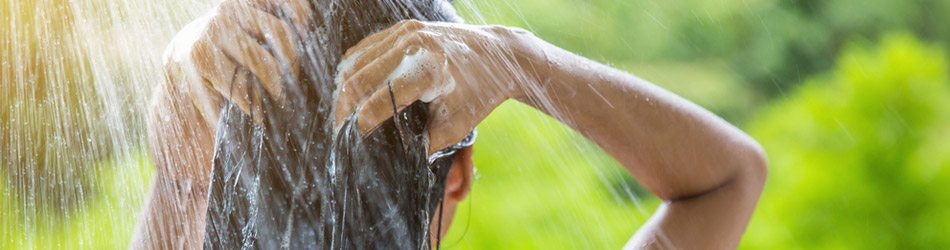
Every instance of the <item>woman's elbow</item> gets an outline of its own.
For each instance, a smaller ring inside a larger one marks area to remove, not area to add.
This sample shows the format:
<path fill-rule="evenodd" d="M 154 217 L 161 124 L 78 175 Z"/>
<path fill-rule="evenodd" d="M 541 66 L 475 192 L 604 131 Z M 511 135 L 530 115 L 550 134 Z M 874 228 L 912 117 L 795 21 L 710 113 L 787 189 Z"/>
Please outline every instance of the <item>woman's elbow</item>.
<path fill-rule="evenodd" d="M 768 159 L 766 153 L 761 145 L 756 141 L 750 137 L 747 137 L 742 144 L 739 156 L 737 158 L 741 159 L 739 165 L 739 178 L 744 179 L 744 183 L 751 189 L 757 190 L 756 194 L 760 193 L 764 186 L 765 185 L 768 173 Z"/>

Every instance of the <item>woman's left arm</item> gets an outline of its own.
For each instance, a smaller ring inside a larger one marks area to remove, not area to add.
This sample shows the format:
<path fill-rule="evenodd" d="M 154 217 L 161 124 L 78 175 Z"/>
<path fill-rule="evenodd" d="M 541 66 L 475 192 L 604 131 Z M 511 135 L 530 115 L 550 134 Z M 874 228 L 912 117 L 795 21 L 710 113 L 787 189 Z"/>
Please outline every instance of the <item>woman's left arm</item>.
<path fill-rule="evenodd" d="M 649 190 L 665 201 L 651 219 L 628 244 L 627 248 L 662 248 L 707 249 L 736 248 L 764 185 L 766 170 L 765 154 L 757 142 L 737 128 L 703 108 L 650 83 L 623 72 L 592 61 L 554 46 L 523 30 L 499 26 L 482 26 L 406 21 L 368 37 L 346 53 L 349 63 L 343 65 L 336 117 L 337 122 L 356 111 L 358 128 L 367 130 L 392 116 L 394 105 L 399 109 L 417 100 L 428 102 L 430 111 L 429 135 L 431 151 L 441 149 L 462 138 L 504 100 L 517 99 L 553 116 L 595 142 L 615 158 Z"/>

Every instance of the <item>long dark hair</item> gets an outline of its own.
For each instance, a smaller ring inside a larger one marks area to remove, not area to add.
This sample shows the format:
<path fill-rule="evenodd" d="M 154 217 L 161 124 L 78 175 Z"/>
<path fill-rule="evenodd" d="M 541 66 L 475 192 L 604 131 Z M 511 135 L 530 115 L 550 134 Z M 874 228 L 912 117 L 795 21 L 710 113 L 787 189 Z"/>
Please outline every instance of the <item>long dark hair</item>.
<path fill-rule="evenodd" d="M 442 196 L 441 182 L 452 159 L 437 161 L 434 165 L 427 162 L 424 132 L 427 112 L 423 103 L 414 104 L 367 135 L 362 135 L 347 122 L 336 137 L 330 124 L 336 66 L 345 50 L 370 34 L 406 19 L 433 21 L 454 21 L 459 20 L 443 0 L 311 0 L 317 20 L 310 30 L 296 31 L 304 46 L 299 49 L 303 75 L 285 84 L 286 102 L 282 105 L 264 95 L 263 123 L 258 125 L 248 114 L 229 104 L 222 110 L 216 137 L 214 163 L 204 248 L 221 249 L 291 248 L 324 249 L 429 249 L 429 229 L 435 206 Z M 260 85 L 255 83 L 251 91 L 262 91 Z"/>

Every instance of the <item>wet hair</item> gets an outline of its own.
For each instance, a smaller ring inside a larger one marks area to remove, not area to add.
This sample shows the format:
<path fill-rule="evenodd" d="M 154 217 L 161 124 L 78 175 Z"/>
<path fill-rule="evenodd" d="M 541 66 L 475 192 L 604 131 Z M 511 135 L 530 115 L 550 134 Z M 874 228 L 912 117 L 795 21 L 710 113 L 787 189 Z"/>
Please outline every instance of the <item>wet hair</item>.
<path fill-rule="evenodd" d="M 286 102 L 282 105 L 263 94 L 263 122 L 258 125 L 251 116 L 229 103 L 222 110 L 216 137 L 211 190 L 207 213 L 205 249 L 270 249 L 281 248 L 302 249 L 430 249 L 429 225 L 437 215 L 435 208 L 443 197 L 445 177 L 452 162 L 452 156 L 429 162 L 426 153 L 426 105 L 420 102 L 411 105 L 377 128 L 367 134 L 361 134 L 349 119 L 337 135 L 333 133 L 331 115 L 336 67 L 345 51 L 367 35 L 406 19 L 430 21 L 459 21 L 445 0 L 312 0 L 311 4 L 318 20 L 310 30 L 297 31 L 298 38 L 307 42 L 297 50 L 301 53 L 302 75 L 285 83 Z M 248 88 L 252 91 L 264 91 L 258 82 Z"/>

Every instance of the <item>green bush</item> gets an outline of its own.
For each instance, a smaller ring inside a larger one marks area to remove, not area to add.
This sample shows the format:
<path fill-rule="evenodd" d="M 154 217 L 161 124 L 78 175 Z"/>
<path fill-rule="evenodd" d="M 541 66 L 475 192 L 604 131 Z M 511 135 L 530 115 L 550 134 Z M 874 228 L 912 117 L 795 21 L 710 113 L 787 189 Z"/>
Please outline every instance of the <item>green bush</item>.
<path fill-rule="evenodd" d="M 144 151 L 136 151 L 132 157 L 100 161 L 92 165 L 96 170 L 94 180 L 82 190 L 85 194 L 82 199 L 76 199 L 75 212 L 64 215 L 56 208 L 37 208 L 24 203 L 28 202 L 15 196 L 16 191 L 7 186 L 4 182 L 0 182 L 0 229 L 0 249 L 126 249 L 136 223 L 154 174 L 153 165 Z M 56 185 L 76 185 L 69 182 Z"/>
<path fill-rule="evenodd" d="M 875 48 L 854 44 L 838 57 L 836 69 L 826 75 L 812 78 L 785 99 L 779 100 L 769 107 L 749 126 L 751 134 L 763 144 L 770 158 L 771 168 L 770 179 L 756 214 L 745 237 L 743 247 L 750 249 L 775 249 L 790 248 L 813 249 L 935 249 L 950 247 L 950 215 L 945 212 L 950 202 L 950 152 L 946 142 L 950 141 L 950 89 L 946 54 L 936 46 L 922 44 L 909 35 L 891 35 Z"/>
<path fill-rule="evenodd" d="M 771 97 L 783 95 L 809 75 L 830 70 L 834 56 L 838 55 L 845 41 L 856 39 L 877 40 L 881 34 L 896 30 L 907 30 L 921 38 L 933 41 L 946 41 L 950 38 L 950 1 L 942 0 L 758 0 L 730 0 L 714 1 L 692 0 L 670 1 L 636 0 L 524 0 L 518 1 L 496 0 L 461 0 L 457 3 L 472 22 L 482 21 L 471 10 L 478 10 L 487 22 L 520 26 L 534 31 L 542 38 L 567 49 L 598 60 L 616 63 L 637 62 L 643 63 L 678 62 L 709 60 L 720 62 L 756 90 Z M 950 44 L 944 43 L 945 48 L 950 48 Z"/>

